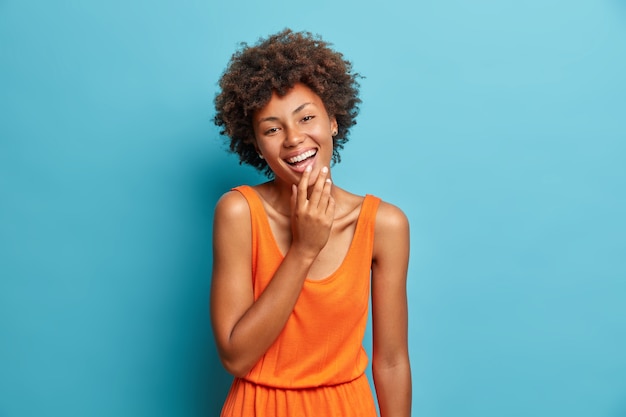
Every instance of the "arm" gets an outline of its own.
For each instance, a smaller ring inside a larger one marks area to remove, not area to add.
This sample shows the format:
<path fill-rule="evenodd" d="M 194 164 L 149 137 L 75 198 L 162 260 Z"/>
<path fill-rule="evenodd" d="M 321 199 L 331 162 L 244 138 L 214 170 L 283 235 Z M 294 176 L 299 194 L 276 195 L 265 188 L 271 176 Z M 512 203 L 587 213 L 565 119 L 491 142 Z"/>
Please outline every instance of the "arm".
<path fill-rule="evenodd" d="M 334 215 L 334 201 L 330 195 L 331 181 L 326 181 L 327 173 L 321 173 L 313 188 L 311 199 L 306 199 L 309 172 L 305 172 L 297 188 L 292 189 L 292 243 L 284 259 L 267 287 L 258 299 L 254 300 L 251 271 L 251 232 L 249 207 L 244 197 L 237 192 L 226 193 L 216 206 L 214 221 L 213 242 L 213 270 L 211 292 L 211 318 L 218 351 L 225 368 L 235 376 L 245 376 L 267 350 L 279 335 L 288 319 L 298 298 L 311 265 L 328 240 Z"/>
<path fill-rule="evenodd" d="M 382 202 L 377 212 L 372 270 L 372 306 L 373 328 L 373 348 L 372 369 L 380 410 L 382 417 L 409 417 L 411 413 L 411 377 L 407 338 L 408 316 L 406 286 L 409 252 L 409 227 L 407 218 L 397 207 Z"/>

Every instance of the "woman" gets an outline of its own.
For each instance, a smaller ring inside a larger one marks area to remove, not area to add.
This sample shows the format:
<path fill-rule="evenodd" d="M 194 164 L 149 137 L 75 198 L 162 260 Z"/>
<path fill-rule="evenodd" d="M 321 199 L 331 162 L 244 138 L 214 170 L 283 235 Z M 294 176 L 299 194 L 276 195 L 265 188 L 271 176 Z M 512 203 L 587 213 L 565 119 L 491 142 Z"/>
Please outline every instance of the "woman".
<path fill-rule="evenodd" d="M 411 382 L 407 343 L 406 277 L 409 252 L 409 226 L 403 211 L 371 195 L 359 196 L 337 187 L 331 180 L 330 162 L 336 162 L 358 112 L 358 74 L 351 72 L 351 64 L 322 40 L 309 34 L 285 30 L 252 46 L 244 45 L 234 54 L 220 80 L 220 91 L 216 98 L 216 123 L 230 139 L 230 148 L 244 162 L 268 174 L 269 181 L 260 185 L 238 187 L 225 194 L 216 205 L 214 228 L 214 258 L 211 297 L 211 316 L 217 347 L 224 367 L 236 377 L 222 411 L 222 416 L 377 416 L 374 400 L 364 371 L 368 360 L 361 345 L 366 325 L 371 278 L 373 344 L 372 369 L 381 416 L 410 416 Z"/>

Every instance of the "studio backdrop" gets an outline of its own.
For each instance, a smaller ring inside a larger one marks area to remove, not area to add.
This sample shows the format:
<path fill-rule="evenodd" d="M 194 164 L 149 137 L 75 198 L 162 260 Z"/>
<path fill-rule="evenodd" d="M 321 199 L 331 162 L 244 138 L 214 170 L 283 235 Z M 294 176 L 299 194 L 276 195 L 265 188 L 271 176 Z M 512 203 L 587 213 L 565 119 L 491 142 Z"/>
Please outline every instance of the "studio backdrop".
<path fill-rule="evenodd" d="M 372 193 L 404 209 L 411 224 L 411 255 L 408 283 L 414 415 L 422 417 L 626 417 L 626 4 L 623 0 L 321 1 L 312 3 L 198 0 L 176 1 L 0 0 L 0 417 L 218 416 L 231 380 L 218 361 L 211 331 L 208 307 L 212 259 L 211 241 L 213 208 L 218 198 L 234 186 L 266 180 L 229 153 L 213 122 L 217 81 L 240 41 L 251 43 L 286 27 L 318 33 L 351 60 L 361 78 L 361 113 L 332 176 L 336 184 L 359 194 Z M 369 330 L 363 344 L 371 351 Z"/>

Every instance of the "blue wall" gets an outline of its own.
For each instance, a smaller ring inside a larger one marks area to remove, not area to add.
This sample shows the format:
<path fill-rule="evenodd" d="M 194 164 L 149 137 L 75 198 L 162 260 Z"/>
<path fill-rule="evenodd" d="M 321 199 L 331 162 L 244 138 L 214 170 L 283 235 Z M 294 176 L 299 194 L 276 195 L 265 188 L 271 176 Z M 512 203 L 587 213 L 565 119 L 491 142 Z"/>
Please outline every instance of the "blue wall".
<path fill-rule="evenodd" d="M 320 33 L 348 57 L 362 75 L 362 116 L 333 175 L 336 183 L 357 193 L 374 193 L 404 208 L 412 224 L 412 253 L 409 282 L 411 351 L 414 377 L 414 415 L 446 417 L 527 416 L 626 417 L 626 67 L 626 4 L 625 0 L 427 1 L 392 0 L 378 3 L 322 0 L 314 3 L 233 1 L 0 1 L 0 417 L 69 416 L 216 416 L 231 380 L 216 360 L 207 308 L 210 283 L 212 209 L 219 196 L 231 186 L 263 180 L 226 153 L 212 121 L 216 81 L 239 41 L 250 41 L 288 26 Z"/>

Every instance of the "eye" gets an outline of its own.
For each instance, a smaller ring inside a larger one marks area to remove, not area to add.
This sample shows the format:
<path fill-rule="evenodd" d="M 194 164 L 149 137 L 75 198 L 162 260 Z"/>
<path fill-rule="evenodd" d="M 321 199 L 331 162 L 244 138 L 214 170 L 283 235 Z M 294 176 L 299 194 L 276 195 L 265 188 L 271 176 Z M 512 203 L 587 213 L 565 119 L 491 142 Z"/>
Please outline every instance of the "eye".
<path fill-rule="evenodd" d="M 275 127 L 269 129 L 264 132 L 265 135 L 272 135 L 276 133 L 279 129 Z"/>
<path fill-rule="evenodd" d="M 304 116 L 302 119 L 303 122 L 307 122 L 313 119 L 316 116 L 310 115 L 306 115 L 308 116 Z"/>

